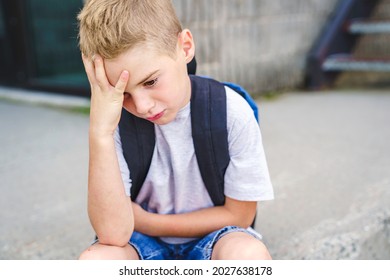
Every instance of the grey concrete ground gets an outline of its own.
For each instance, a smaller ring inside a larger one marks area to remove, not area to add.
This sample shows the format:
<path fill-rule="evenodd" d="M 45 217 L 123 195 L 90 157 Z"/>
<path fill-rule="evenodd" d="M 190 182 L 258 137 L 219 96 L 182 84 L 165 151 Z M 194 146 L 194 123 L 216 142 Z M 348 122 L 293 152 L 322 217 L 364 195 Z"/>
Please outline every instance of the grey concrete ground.
<path fill-rule="evenodd" d="M 12 91 L 5 89 L 0 89 L 1 96 L 5 97 L 5 92 L 23 96 L 30 100 L 28 104 L 8 102 L 0 99 L 0 203 L 1 207 L 0 216 L 0 259 L 75 259 L 88 244 L 94 236 L 87 217 L 86 208 L 86 197 L 88 150 L 88 116 L 56 108 L 49 108 L 31 104 L 46 102 L 56 104 L 57 97 L 53 98 L 42 95 L 29 95 L 24 92 Z M 69 102 L 67 99 L 62 102 L 68 106 L 75 106 L 80 103 Z"/>
<path fill-rule="evenodd" d="M 297 93 L 285 94 L 273 100 L 263 100 L 259 102 L 263 139 L 276 196 L 275 201 L 260 203 L 256 227 L 264 235 L 265 241 L 275 259 L 390 259 L 390 93 L 377 91 Z M 0 206 L 0 259 L 75 259 L 91 240 L 93 235 L 86 212 L 86 199 L 88 144 L 87 140 L 88 122 L 87 115 L 30 103 L 41 103 L 48 99 L 44 95 L 24 103 L 9 101 L 10 96 L 20 95 L 17 100 L 37 95 L 0 88 Z M 67 103 L 66 99 L 60 102 Z"/>
<path fill-rule="evenodd" d="M 355 91 L 344 92 L 294 93 L 285 95 L 274 101 L 261 103 L 261 124 L 266 152 L 276 195 L 274 202 L 267 202 L 259 205 L 259 226 L 275 259 L 390 259 L 390 92 L 380 91 Z"/>

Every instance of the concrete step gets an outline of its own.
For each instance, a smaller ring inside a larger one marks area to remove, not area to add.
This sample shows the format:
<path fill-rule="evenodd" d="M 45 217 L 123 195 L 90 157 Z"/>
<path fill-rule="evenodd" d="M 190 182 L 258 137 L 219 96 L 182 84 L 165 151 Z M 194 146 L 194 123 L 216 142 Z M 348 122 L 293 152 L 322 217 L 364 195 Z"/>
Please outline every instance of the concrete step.
<path fill-rule="evenodd" d="M 386 72 L 390 71 L 390 58 L 364 59 L 360 58 L 356 58 L 348 54 L 339 54 L 333 55 L 328 57 L 323 63 L 322 68 L 325 71 L 365 71 Z"/>
<path fill-rule="evenodd" d="M 348 28 L 347 28 L 350 33 L 355 34 L 377 34 L 390 33 L 390 21 L 384 20 L 378 21 L 362 20 L 358 19 L 360 20 L 353 20 L 349 23 Z"/>

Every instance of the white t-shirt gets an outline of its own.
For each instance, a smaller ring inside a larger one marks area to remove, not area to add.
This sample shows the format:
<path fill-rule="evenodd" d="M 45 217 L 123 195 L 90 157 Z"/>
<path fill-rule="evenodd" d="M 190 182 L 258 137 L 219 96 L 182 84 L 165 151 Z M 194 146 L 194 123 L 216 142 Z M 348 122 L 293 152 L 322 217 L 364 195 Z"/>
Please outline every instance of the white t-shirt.
<path fill-rule="evenodd" d="M 199 169 L 192 140 L 191 129 L 190 102 L 179 111 L 174 121 L 164 125 L 155 125 L 156 142 L 151 164 L 148 174 L 136 200 L 143 208 L 150 212 L 162 214 L 173 214 L 190 212 L 213 206 L 212 201 L 203 182 Z M 226 170 L 224 192 L 225 196 L 238 200 L 247 201 L 256 201 L 271 200 L 274 196 L 262 143 L 259 126 L 248 103 L 238 94 L 226 86 L 227 100 L 227 122 L 230 162 Z M 116 148 L 126 194 L 130 196 L 131 181 L 127 164 L 124 158 L 118 128 L 115 134 Z M 168 243 L 175 244 L 187 242 L 194 239 L 188 238 L 161 238 Z"/>

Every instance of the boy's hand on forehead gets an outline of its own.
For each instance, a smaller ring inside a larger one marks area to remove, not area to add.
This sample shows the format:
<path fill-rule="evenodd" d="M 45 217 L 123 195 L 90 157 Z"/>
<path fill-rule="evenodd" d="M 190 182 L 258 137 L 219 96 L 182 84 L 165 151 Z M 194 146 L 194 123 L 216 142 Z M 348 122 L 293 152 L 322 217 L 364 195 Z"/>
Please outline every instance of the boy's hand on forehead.
<path fill-rule="evenodd" d="M 119 122 L 124 98 L 124 92 L 129 79 L 129 75 L 128 71 L 123 71 L 114 87 L 108 81 L 104 65 L 104 60 L 101 56 L 96 55 L 91 59 L 83 55 L 82 58 L 91 89 L 91 99 L 90 122 L 90 132 L 99 136 L 105 136 L 107 135 L 112 136 Z"/>

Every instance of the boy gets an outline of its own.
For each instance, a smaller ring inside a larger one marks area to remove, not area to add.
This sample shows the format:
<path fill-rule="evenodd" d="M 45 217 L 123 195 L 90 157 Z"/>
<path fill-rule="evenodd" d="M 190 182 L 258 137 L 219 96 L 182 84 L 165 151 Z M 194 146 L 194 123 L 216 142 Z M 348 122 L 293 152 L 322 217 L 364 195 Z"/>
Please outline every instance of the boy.
<path fill-rule="evenodd" d="M 190 102 L 192 93 L 191 80 L 187 72 L 187 65 L 194 57 L 195 47 L 191 31 L 182 28 L 170 0 L 89 0 L 79 15 L 80 29 L 80 47 L 85 68 L 91 87 L 91 103 L 89 141 L 90 147 L 88 195 L 88 211 L 91 223 L 98 238 L 94 244 L 80 255 L 80 259 L 271 259 L 268 251 L 256 233 L 249 228 L 255 216 L 257 201 L 272 199 L 273 195 L 258 125 L 249 106 L 244 99 L 226 87 L 227 109 L 227 122 L 230 162 L 224 177 L 225 204 L 218 206 L 214 205 L 204 185 L 195 154 L 191 133 Z M 126 149 L 122 137 L 125 132 L 118 125 L 122 115 L 122 107 L 135 116 L 153 123 L 155 132 L 155 145 L 150 168 L 140 191 L 133 203 L 131 195 L 132 181 L 128 162 L 136 159 L 125 159 Z"/>

